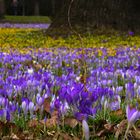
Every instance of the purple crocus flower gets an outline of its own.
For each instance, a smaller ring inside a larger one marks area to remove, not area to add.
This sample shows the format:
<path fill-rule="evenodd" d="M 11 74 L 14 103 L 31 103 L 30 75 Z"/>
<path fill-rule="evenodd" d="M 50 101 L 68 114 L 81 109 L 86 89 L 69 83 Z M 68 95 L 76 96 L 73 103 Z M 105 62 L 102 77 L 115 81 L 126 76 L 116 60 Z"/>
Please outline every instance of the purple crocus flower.
<path fill-rule="evenodd" d="M 127 138 L 127 135 L 130 128 L 131 127 L 133 126 L 134 129 L 136 129 L 134 125 L 134 124 L 138 119 L 140 117 L 140 113 L 136 108 L 132 107 L 129 105 L 127 105 L 126 110 L 126 112 L 128 123 L 127 129 L 125 133 L 125 138 Z"/>
<path fill-rule="evenodd" d="M 25 24 L 17 23 L 0 23 L 0 28 L 30 28 L 43 29 L 47 29 L 49 26 L 49 24 L 43 23 L 36 23 L 38 24 L 32 23 L 33 24 L 29 23 L 27 24 L 23 23 Z"/>
<path fill-rule="evenodd" d="M 54 101 L 54 105 L 56 109 L 59 109 L 61 105 L 61 103 L 59 99 L 57 99 Z"/>
<path fill-rule="evenodd" d="M 111 103 L 110 104 L 110 109 L 113 111 L 119 110 L 120 108 L 120 102 L 116 101 Z"/>
<path fill-rule="evenodd" d="M 131 37 L 132 35 L 133 37 L 134 33 L 133 31 L 129 31 L 128 33 Z"/>
<path fill-rule="evenodd" d="M 4 113 L 4 110 L 2 109 L 0 109 L 0 117 L 3 117 Z"/>
<path fill-rule="evenodd" d="M 43 104 L 44 100 L 45 99 L 38 94 L 36 98 L 37 104 L 40 106 Z"/>
<path fill-rule="evenodd" d="M 11 120 L 10 110 L 8 108 L 6 111 L 6 120 L 9 121 Z"/>
<path fill-rule="evenodd" d="M 23 101 L 21 106 L 22 106 L 23 111 L 25 115 L 27 114 L 28 110 L 28 105 L 26 101 Z"/>
<path fill-rule="evenodd" d="M 40 107 L 43 103 L 44 99 L 41 97 L 39 97 L 38 102 L 38 103 Z"/>
<path fill-rule="evenodd" d="M 66 94 L 66 102 L 67 100 L 68 104 L 72 104 L 73 102 L 72 98 L 70 94 Z"/>
<path fill-rule="evenodd" d="M 32 117 L 33 115 L 34 109 L 35 107 L 33 102 L 30 102 L 29 105 L 29 110 Z"/>
<path fill-rule="evenodd" d="M 82 99 L 86 99 L 88 96 L 88 92 L 83 91 L 81 94 Z"/>
<path fill-rule="evenodd" d="M 79 121 L 81 121 L 88 118 L 86 117 L 89 115 L 85 114 L 84 114 L 80 112 L 75 112 L 77 113 L 74 113 L 75 118 Z"/>
<path fill-rule="evenodd" d="M 67 102 L 65 101 L 61 106 L 60 108 L 61 114 L 65 115 L 70 107 L 69 106 Z"/>
<path fill-rule="evenodd" d="M 131 105 L 127 105 L 126 112 L 128 123 L 130 123 L 132 125 L 135 123 L 140 116 L 140 112 L 135 108 L 129 106 Z"/>
<path fill-rule="evenodd" d="M 128 83 L 126 83 L 125 86 L 126 90 L 126 94 L 127 98 L 134 98 L 135 94 L 134 89 L 134 84 L 130 82 Z"/>
<path fill-rule="evenodd" d="M 120 95 L 115 95 L 114 97 L 114 101 L 110 103 L 110 109 L 113 111 L 120 109 L 121 100 Z"/>

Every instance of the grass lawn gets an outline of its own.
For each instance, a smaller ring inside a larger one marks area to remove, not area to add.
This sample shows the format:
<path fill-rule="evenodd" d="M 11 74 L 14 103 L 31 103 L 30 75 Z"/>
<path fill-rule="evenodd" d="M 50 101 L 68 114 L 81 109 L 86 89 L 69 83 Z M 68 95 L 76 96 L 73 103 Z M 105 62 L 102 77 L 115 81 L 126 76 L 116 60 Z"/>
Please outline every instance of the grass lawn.
<path fill-rule="evenodd" d="M 12 23 L 10 22 L 15 23 L 51 23 L 51 19 L 49 17 L 45 16 L 12 16 L 6 15 L 4 19 L 3 18 L 2 22 L 9 22 Z"/>

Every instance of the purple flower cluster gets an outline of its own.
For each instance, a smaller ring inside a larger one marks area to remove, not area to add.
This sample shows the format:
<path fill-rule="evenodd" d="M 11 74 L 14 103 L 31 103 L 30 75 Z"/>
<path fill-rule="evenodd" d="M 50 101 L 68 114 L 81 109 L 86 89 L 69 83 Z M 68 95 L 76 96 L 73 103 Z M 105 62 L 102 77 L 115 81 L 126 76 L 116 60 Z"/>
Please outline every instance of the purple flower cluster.
<path fill-rule="evenodd" d="M 0 23 L 0 28 L 34 28 L 43 29 L 47 29 L 48 28 L 50 24 L 40 23 L 35 24 L 37 23 L 31 23 L 33 24 L 29 23 L 25 24 L 26 23 Z"/>
<path fill-rule="evenodd" d="M 51 99 L 50 108 L 50 112 L 56 109 L 59 111 L 59 115 L 67 115 L 70 111 L 76 119 L 81 121 L 86 120 L 89 116 L 95 118 L 97 111 L 101 111 L 105 109 L 105 108 L 111 111 L 120 109 L 121 98 L 124 96 L 126 101 L 133 101 L 134 98 L 140 98 L 140 49 L 134 50 L 129 48 L 123 49 L 120 48 L 116 50 L 116 56 L 108 56 L 107 49 L 101 48 L 103 55 L 98 57 L 98 49 L 90 49 L 92 48 L 84 49 L 70 49 L 60 48 L 58 49 L 48 49 L 47 51 L 39 52 L 35 52 L 33 51 L 28 54 L 21 54 L 17 52 L 12 52 L 8 54 L 1 52 L 0 55 L 0 118 L 5 119 L 12 121 L 17 113 L 19 117 L 23 112 L 25 116 L 30 113 L 31 118 L 35 117 L 35 110 L 38 108 L 43 111 L 44 106 L 43 106 L 45 99 L 49 98 Z"/>

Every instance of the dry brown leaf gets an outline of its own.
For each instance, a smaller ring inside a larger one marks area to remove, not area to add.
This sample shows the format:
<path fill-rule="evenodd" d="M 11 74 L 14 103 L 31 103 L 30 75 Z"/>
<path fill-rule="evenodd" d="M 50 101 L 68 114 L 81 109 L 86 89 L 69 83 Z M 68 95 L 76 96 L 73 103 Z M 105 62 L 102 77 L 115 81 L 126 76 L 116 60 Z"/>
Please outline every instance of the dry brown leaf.
<path fill-rule="evenodd" d="M 42 65 L 40 64 L 32 64 L 32 66 L 35 70 L 36 71 L 40 70 L 41 68 L 42 70 Z"/>
<path fill-rule="evenodd" d="M 54 110 L 56 111 L 53 111 L 52 115 L 51 113 L 51 118 L 46 120 L 46 124 L 44 120 L 39 121 L 42 122 L 40 123 L 46 126 L 47 128 L 51 128 L 56 126 L 58 123 L 58 111 Z"/>
<path fill-rule="evenodd" d="M 19 140 L 20 138 L 16 136 L 18 135 L 14 134 L 13 134 L 9 137 L 13 140 Z"/>
<path fill-rule="evenodd" d="M 46 123 L 44 122 L 47 128 L 51 128 L 56 126 L 58 121 L 57 122 L 57 118 L 50 118 L 52 119 L 47 119 Z M 43 122 L 42 120 L 41 122 Z"/>
<path fill-rule="evenodd" d="M 0 129 L 2 134 L 5 135 L 5 133 L 4 129 L 8 130 L 7 131 L 6 133 L 9 135 L 11 135 L 11 132 L 17 134 L 19 131 L 19 127 L 17 126 L 13 123 L 7 121 L 2 123 L 1 124 Z M 2 127 L 2 128 L 1 129 L 1 127 Z"/>
<path fill-rule="evenodd" d="M 78 122 L 76 119 L 72 118 L 65 118 L 65 125 L 67 125 L 73 128 L 77 126 Z"/>
<path fill-rule="evenodd" d="M 60 133 L 56 133 L 52 139 L 53 140 L 72 140 L 72 136 L 71 138 L 68 134 Z"/>
<path fill-rule="evenodd" d="M 82 83 L 86 83 L 86 81 L 88 77 L 88 75 L 86 74 L 82 75 L 80 78 L 80 82 Z"/>
<path fill-rule="evenodd" d="M 4 122 L 0 121 L 0 134 L 1 134 L 4 127 Z"/>
<path fill-rule="evenodd" d="M 105 124 L 104 127 L 105 129 L 112 132 L 114 129 L 114 125 L 110 124 Z"/>
<path fill-rule="evenodd" d="M 122 109 L 120 109 L 116 111 L 112 111 L 111 114 L 112 115 L 119 116 L 123 115 L 123 113 Z"/>
<path fill-rule="evenodd" d="M 134 138 L 139 140 L 140 138 L 140 131 L 139 130 L 135 130 L 131 132 L 133 134 Z"/>
<path fill-rule="evenodd" d="M 25 130 L 27 131 L 23 131 L 23 134 L 27 136 L 28 134 L 29 136 L 29 131 Z"/>
<path fill-rule="evenodd" d="M 38 105 L 37 105 L 35 109 L 35 112 L 39 112 L 40 108 Z"/>
<path fill-rule="evenodd" d="M 54 110 L 51 114 L 52 119 L 53 117 L 57 117 L 58 119 L 58 111 L 56 110 Z"/>
<path fill-rule="evenodd" d="M 100 137 L 104 135 L 105 132 L 106 134 L 106 129 L 104 129 L 100 131 L 97 133 L 98 138 L 99 137 Z"/>
<path fill-rule="evenodd" d="M 30 120 L 28 124 L 29 129 L 30 128 L 33 128 L 38 126 L 41 125 L 39 126 L 43 125 L 36 119 L 32 119 L 34 120 Z"/>
<path fill-rule="evenodd" d="M 117 126 L 115 134 L 115 138 L 118 139 L 121 134 L 123 134 L 126 128 L 127 122 L 127 120 L 122 120 Z"/>
<path fill-rule="evenodd" d="M 56 133 L 52 139 L 53 140 L 58 140 L 59 134 L 60 133 Z"/>
<path fill-rule="evenodd" d="M 4 136 L 3 135 L 2 140 L 9 140 L 11 138 L 8 136 Z"/>
<path fill-rule="evenodd" d="M 74 140 L 81 140 L 79 138 L 74 136 L 73 139 Z"/>
<path fill-rule="evenodd" d="M 46 126 L 47 128 L 51 128 L 56 126 L 57 124 L 57 120 L 54 118 L 50 118 L 52 119 L 47 119 L 46 124 L 44 120 L 39 121 L 42 122 L 40 123 Z"/>
<path fill-rule="evenodd" d="M 50 108 L 51 98 L 49 97 L 47 98 L 46 98 L 43 105 L 44 105 L 44 110 L 48 113 L 50 113 Z"/>
<path fill-rule="evenodd" d="M 110 133 L 114 132 L 114 125 L 112 124 L 106 123 L 108 124 L 104 124 L 104 129 L 100 130 L 97 134 L 98 137 L 102 137 L 103 136 L 107 134 L 105 133 Z"/>
<path fill-rule="evenodd" d="M 34 140 L 33 134 L 30 135 L 24 138 L 27 140 Z"/>
<path fill-rule="evenodd" d="M 29 127 L 32 128 L 39 126 L 43 127 L 44 125 L 48 128 L 51 128 L 56 126 L 58 122 L 58 110 L 57 112 L 56 110 L 52 112 L 51 117 L 52 118 L 47 118 L 46 122 L 45 123 L 44 119 L 39 121 L 36 119 L 30 120 L 28 124 Z"/>
<path fill-rule="evenodd" d="M 55 131 L 47 131 L 47 135 L 50 136 L 54 136 L 55 135 Z"/>
<path fill-rule="evenodd" d="M 72 137 L 71 137 L 67 134 L 66 133 L 64 134 L 65 133 L 60 133 L 58 140 L 72 140 Z"/>
<path fill-rule="evenodd" d="M 34 134 L 26 130 L 27 131 L 21 131 L 23 132 L 17 135 L 18 136 L 20 140 L 33 140 L 34 138 Z M 14 140 L 13 138 L 12 140 Z"/>

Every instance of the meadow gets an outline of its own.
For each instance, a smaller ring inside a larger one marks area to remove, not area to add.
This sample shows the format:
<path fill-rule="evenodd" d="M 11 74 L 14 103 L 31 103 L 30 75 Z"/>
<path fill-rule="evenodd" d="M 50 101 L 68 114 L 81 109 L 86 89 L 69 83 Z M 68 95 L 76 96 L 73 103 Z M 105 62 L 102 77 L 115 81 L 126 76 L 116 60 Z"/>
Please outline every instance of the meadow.
<path fill-rule="evenodd" d="M 51 37 L 46 35 L 46 30 L 40 26 L 27 28 L 13 28 L 6 24 L 6 28 L 1 26 L 0 31 L 0 115 L 0 138 L 4 137 L 14 139 L 53 139 L 78 140 L 83 139 L 87 140 L 92 139 L 96 140 L 106 139 L 110 140 L 119 139 L 139 139 L 140 137 L 139 129 L 140 123 L 139 119 L 140 117 L 140 55 L 140 37 L 131 32 L 121 34 L 117 32 L 115 34 L 99 35 L 95 34 L 82 36 L 81 40 L 75 35 L 66 38 L 58 37 Z"/>

